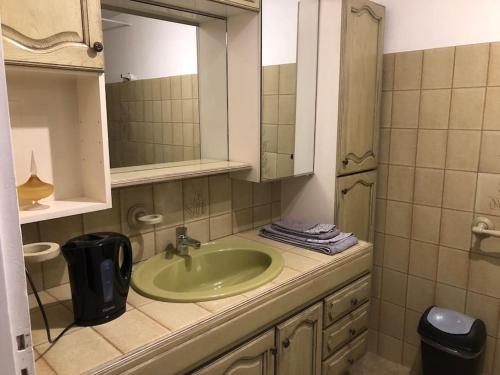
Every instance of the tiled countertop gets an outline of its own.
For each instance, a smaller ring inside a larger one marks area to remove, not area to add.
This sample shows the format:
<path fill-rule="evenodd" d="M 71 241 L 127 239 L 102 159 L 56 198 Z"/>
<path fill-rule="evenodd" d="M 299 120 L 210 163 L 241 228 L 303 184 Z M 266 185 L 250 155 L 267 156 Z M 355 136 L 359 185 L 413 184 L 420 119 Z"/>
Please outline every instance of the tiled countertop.
<path fill-rule="evenodd" d="M 363 242 L 338 255 L 329 256 L 269 240 L 258 236 L 256 230 L 235 235 L 259 242 L 274 248 L 282 253 L 286 265 L 280 275 L 271 282 L 257 289 L 235 296 L 217 300 L 195 303 L 172 303 L 156 301 L 139 295 L 131 287 L 127 301 L 127 312 L 120 317 L 108 323 L 92 327 L 73 327 L 54 345 L 48 344 L 42 318 L 34 297 L 30 294 L 30 308 L 32 328 L 32 336 L 35 353 L 37 375 L 58 374 L 72 374 L 91 373 L 94 369 L 132 353 L 138 349 L 167 337 L 172 334 L 211 317 L 252 298 L 258 298 L 262 293 L 316 268 L 335 261 L 340 256 L 357 252 L 362 248 L 366 248 L 367 244 Z M 39 293 L 47 313 L 52 336 L 57 336 L 73 319 L 70 288 L 68 283 Z"/>

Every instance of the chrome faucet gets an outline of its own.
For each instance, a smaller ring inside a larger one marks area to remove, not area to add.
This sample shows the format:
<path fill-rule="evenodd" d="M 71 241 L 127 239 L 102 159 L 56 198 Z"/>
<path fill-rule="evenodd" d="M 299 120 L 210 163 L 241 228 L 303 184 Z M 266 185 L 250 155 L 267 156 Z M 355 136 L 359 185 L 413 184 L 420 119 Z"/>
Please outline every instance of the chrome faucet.
<path fill-rule="evenodd" d="M 176 227 L 176 253 L 181 256 L 185 256 L 189 255 L 188 249 L 191 247 L 195 249 L 199 249 L 201 245 L 200 241 L 191 238 L 187 236 L 187 227 Z"/>

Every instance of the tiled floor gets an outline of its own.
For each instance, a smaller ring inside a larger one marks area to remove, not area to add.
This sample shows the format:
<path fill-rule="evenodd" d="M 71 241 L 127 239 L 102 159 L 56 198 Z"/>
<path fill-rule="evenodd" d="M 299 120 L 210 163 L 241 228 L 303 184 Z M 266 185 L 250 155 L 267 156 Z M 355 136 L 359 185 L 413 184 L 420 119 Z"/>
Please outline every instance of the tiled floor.
<path fill-rule="evenodd" d="M 373 353 L 369 352 L 365 354 L 365 356 L 352 366 L 349 371 L 349 375 L 410 375 L 410 369 L 398 364 L 394 363 L 383 358 Z"/>

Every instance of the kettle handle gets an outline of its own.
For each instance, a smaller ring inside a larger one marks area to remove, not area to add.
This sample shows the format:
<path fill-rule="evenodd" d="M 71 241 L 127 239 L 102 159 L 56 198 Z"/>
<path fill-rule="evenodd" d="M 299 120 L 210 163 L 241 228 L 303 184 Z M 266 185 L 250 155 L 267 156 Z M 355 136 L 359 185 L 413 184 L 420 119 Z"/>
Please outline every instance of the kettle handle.
<path fill-rule="evenodd" d="M 123 238 L 121 242 L 121 244 L 123 247 L 123 262 L 121 267 L 120 268 L 120 275 L 123 281 L 127 281 L 130 279 L 132 268 L 132 250 L 130 242 L 128 238 Z"/>

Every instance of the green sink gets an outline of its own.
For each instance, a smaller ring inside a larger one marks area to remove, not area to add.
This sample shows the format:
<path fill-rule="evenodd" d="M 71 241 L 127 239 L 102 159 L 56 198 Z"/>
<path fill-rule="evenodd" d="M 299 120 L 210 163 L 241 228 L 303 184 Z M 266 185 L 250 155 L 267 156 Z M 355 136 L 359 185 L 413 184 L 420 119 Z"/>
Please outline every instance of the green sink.
<path fill-rule="evenodd" d="M 190 256 L 183 257 L 175 255 L 168 251 L 157 255 L 137 266 L 132 275 L 132 287 L 139 293 L 150 298 L 163 301 L 178 302 L 193 302 L 217 299 L 235 295 L 254 289 L 274 279 L 282 270 L 284 263 L 281 254 L 275 250 L 249 240 L 231 238 L 202 245 L 198 250 L 190 249 Z"/>

